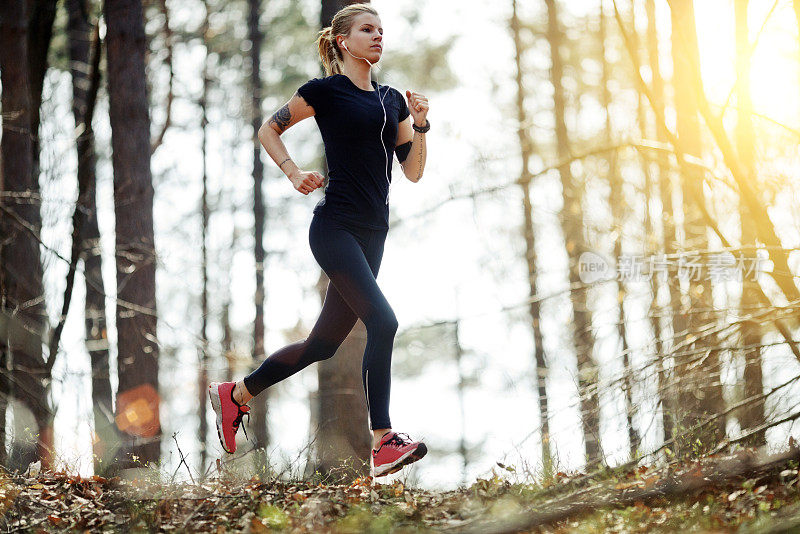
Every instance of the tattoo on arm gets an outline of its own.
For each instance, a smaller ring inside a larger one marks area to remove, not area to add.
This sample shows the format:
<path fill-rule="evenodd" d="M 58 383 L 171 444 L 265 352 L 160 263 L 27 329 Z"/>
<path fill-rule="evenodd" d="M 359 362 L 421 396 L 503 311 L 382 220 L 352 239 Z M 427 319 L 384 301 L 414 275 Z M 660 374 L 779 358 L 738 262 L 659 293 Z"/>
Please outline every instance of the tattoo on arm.
<path fill-rule="evenodd" d="M 420 141 L 419 159 L 417 181 L 421 179 L 423 167 L 422 160 L 423 149 L 422 148 L 422 144 Z"/>
<path fill-rule="evenodd" d="M 287 104 L 282 107 L 272 115 L 272 116 L 269 120 L 269 124 L 275 123 L 278 127 L 281 133 L 285 131 L 291 121 L 291 114 Z"/>

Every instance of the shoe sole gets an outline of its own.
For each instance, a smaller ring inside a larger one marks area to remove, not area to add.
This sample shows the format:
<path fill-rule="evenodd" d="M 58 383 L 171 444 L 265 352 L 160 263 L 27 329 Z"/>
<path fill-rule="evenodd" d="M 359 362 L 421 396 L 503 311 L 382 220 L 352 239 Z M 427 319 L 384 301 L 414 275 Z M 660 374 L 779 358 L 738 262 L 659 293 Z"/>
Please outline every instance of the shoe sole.
<path fill-rule="evenodd" d="M 373 467 L 373 478 L 384 476 L 394 473 L 402 469 L 406 465 L 408 465 L 417 461 L 424 457 L 427 452 L 427 446 L 423 443 L 421 443 L 416 449 L 409 451 L 399 458 L 393 463 L 381 467 L 381 472 L 377 472 Z"/>
<path fill-rule="evenodd" d="M 222 413 L 218 385 L 214 384 L 209 384 L 209 397 L 216 416 L 216 427 L 219 440 L 224 451 L 229 454 L 232 454 L 236 451 L 230 451 L 226 448 L 222 431 Z"/>

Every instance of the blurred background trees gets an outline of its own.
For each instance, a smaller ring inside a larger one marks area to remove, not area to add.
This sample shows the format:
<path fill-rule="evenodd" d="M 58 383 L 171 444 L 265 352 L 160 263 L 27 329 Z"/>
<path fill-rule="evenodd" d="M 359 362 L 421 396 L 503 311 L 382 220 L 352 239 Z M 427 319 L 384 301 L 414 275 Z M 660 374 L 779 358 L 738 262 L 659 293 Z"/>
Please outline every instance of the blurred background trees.
<path fill-rule="evenodd" d="M 372 3 L 382 16 L 387 48 L 374 76 L 379 83 L 425 93 L 432 103 L 428 166 L 421 184 L 409 185 L 395 165 L 391 228 L 379 281 L 401 319 L 393 359 L 392 409 L 398 429 L 426 439 L 433 461 L 412 468 L 412 481 L 453 485 L 513 459 L 531 473 L 598 467 L 651 456 L 664 460 L 741 445 L 778 444 L 794 433 L 800 353 L 797 347 L 797 176 L 800 84 L 800 2 L 715 0 L 712 7 L 689 0 L 601 0 L 582 6 L 557 0 L 458 5 L 445 30 L 439 6 L 432 2 Z M 19 470 L 35 459 L 101 473 L 154 464 L 174 467 L 185 452 L 198 475 L 210 473 L 220 452 L 204 386 L 209 380 L 238 379 L 279 347 L 308 335 L 329 283 L 307 249 L 307 226 L 318 196 L 298 197 L 259 145 L 254 131 L 308 79 L 322 75 L 314 40 L 346 1 L 206 0 L 177 3 L 164 0 L 7 1 L 0 18 L 3 129 L 0 149 L 0 387 L 0 462 Z M 338 481 L 368 472 L 369 429 L 359 371 L 367 334 L 360 320 L 336 356 L 255 398 L 251 439 L 229 462 L 257 472 L 297 472 Z M 294 159 L 326 173 L 324 149 L 313 121 L 306 121 L 283 136 Z"/>

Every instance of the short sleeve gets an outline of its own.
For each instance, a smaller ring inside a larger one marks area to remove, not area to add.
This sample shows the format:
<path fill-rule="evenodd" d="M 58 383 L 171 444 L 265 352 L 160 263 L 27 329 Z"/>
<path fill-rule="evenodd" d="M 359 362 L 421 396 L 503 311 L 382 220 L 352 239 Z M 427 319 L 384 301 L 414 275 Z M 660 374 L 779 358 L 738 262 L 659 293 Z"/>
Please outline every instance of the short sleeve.
<path fill-rule="evenodd" d="M 320 115 L 324 113 L 326 109 L 327 95 L 327 85 L 324 78 L 314 78 L 309 80 L 297 89 L 297 93 L 314 109 L 316 115 Z"/>
<path fill-rule="evenodd" d="M 398 123 L 399 123 L 406 119 L 410 115 L 410 111 L 406 102 L 406 99 L 400 91 L 396 90 L 395 91 L 397 95 L 399 112 L 398 117 Z"/>

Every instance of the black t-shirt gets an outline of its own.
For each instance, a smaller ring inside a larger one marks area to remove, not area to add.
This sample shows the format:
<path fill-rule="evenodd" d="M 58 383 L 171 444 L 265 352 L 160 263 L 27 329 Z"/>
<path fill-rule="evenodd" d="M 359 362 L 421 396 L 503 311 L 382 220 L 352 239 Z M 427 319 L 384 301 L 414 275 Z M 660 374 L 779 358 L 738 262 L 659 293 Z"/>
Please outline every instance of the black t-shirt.
<path fill-rule="evenodd" d="M 325 195 L 315 207 L 313 211 L 359 226 L 376 229 L 388 229 L 388 196 L 393 156 L 400 122 L 411 114 L 403 95 L 397 89 L 371 81 L 373 91 L 362 90 L 343 74 L 334 74 L 328 77 L 311 79 L 296 91 L 315 111 L 315 119 L 322 135 L 329 172 Z M 380 97 L 387 115 L 384 127 L 384 112 L 381 106 Z M 383 145 L 380 137 L 383 125 Z"/>

